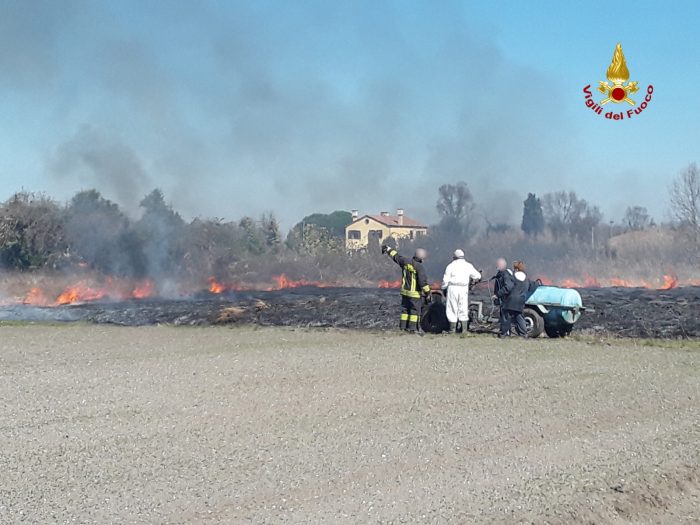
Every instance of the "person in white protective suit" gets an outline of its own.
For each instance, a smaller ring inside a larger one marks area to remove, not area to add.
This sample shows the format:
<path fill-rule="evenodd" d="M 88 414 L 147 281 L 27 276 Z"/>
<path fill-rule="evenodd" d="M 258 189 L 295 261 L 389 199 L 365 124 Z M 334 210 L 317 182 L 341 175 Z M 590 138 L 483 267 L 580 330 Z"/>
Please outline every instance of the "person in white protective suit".
<path fill-rule="evenodd" d="M 460 249 L 456 249 L 453 255 L 453 260 L 446 268 L 442 282 L 442 290 L 447 289 L 446 296 L 446 313 L 449 324 L 449 332 L 455 334 L 458 322 L 462 323 L 465 330 L 468 319 L 468 305 L 469 285 L 471 280 L 477 280 L 481 279 L 481 273 L 477 271 L 473 265 L 465 260 L 465 253 Z"/>

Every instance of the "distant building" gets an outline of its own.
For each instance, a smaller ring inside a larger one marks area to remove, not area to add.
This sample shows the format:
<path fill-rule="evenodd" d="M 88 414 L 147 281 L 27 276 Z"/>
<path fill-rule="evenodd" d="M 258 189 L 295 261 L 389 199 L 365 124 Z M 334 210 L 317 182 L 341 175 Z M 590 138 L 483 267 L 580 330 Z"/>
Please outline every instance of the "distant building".
<path fill-rule="evenodd" d="M 387 212 L 382 212 L 377 215 L 367 215 L 359 216 L 357 210 L 352 210 L 352 222 L 345 228 L 346 248 L 350 250 L 357 250 L 366 248 L 371 241 L 381 243 L 391 236 L 398 242 L 402 240 L 411 240 L 427 234 L 428 230 L 427 226 L 406 216 L 403 209 L 398 209 L 396 215 L 391 215 Z"/>

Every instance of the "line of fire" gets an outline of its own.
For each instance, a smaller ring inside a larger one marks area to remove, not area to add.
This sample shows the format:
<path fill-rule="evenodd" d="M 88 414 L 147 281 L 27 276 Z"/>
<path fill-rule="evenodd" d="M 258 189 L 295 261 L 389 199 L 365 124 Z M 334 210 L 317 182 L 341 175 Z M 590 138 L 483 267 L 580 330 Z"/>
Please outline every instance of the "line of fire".
<path fill-rule="evenodd" d="M 578 289 L 616 287 L 667 290 L 682 286 L 700 286 L 700 278 L 691 257 L 696 235 L 691 220 L 657 223 L 642 206 L 630 206 L 619 220 L 605 221 L 598 208 L 571 192 L 551 192 L 540 196 L 530 193 L 524 201 L 512 203 L 522 217 L 519 226 L 482 217 L 476 210 L 477 196 L 465 182 L 439 186 L 435 208 L 440 219 L 431 224 L 406 210 L 361 213 L 357 210 L 309 214 L 282 235 L 278 221 L 271 215 L 228 222 L 217 219 L 185 221 L 157 189 L 142 201 L 142 217 L 133 220 L 93 189 L 78 194 L 64 205 L 42 195 L 19 193 L 3 204 L 0 252 L 5 269 L 0 291 L 2 304 L 54 307 L 91 302 L 135 301 L 158 298 L 183 300 L 203 294 L 232 296 L 238 292 L 336 288 L 395 289 L 402 285 L 393 267 L 380 257 L 379 247 L 386 243 L 408 254 L 423 246 L 430 254 L 426 262 L 433 289 L 440 289 L 440 275 L 454 248 L 460 246 L 485 274 L 480 286 L 487 286 L 495 258 L 527 259 L 529 276 L 543 284 Z M 672 203 L 691 193 L 697 168 L 692 164 L 679 177 Z M 654 259 L 644 256 L 652 250 Z"/>

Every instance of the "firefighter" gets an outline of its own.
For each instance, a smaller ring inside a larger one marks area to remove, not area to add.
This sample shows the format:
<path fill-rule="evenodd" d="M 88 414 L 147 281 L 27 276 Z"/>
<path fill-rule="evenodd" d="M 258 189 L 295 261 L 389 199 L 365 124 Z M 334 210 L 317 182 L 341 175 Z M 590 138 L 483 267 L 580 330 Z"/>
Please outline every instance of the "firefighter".
<path fill-rule="evenodd" d="M 446 268 L 443 278 L 442 285 L 443 290 L 446 289 L 446 313 L 449 324 L 449 333 L 456 333 L 458 322 L 462 323 L 463 330 L 466 325 L 469 315 L 468 298 L 470 281 L 481 279 L 481 275 L 472 264 L 466 261 L 463 250 L 458 249 L 454 251 L 453 260 Z"/>
<path fill-rule="evenodd" d="M 382 254 L 388 254 L 402 269 L 401 292 L 402 300 L 402 309 L 399 328 L 411 332 L 418 332 L 420 328 L 420 318 L 422 306 L 422 298 L 428 303 L 430 299 L 430 288 L 423 263 L 427 255 L 426 249 L 420 248 L 416 250 L 413 258 L 409 259 L 400 255 L 397 250 L 382 245 Z"/>

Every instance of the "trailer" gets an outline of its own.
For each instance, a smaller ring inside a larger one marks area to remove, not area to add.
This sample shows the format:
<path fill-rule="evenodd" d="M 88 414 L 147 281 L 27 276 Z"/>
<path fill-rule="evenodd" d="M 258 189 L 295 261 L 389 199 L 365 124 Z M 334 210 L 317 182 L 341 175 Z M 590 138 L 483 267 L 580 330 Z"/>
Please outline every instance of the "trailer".
<path fill-rule="evenodd" d="M 551 338 L 568 337 L 576 323 L 584 312 L 593 310 L 584 307 L 579 291 L 573 289 L 539 285 L 527 300 L 523 314 L 525 318 L 529 337 L 538 338 L 544 333 Z M 477 301 L 470 301 L 468 326 L 460 329 L 475 332 L 497 332 L 499 324 L 499 306 L 493 302 Z M 446 317 L 443 291 L 435 289 L 432 293 L 432 300 L 423 313 L 421 324 L 424 331 L 431 333 L 441 333 L 448 330 L 449 324 Z M 478 283 L 472 283 L 471 288 Z"/>
<path fill-rule="evenodd" d="M 575 324 L 587 309 L 583 304 L 580 293 L 574 289 L 540 285 L 527 300 L 524 308 L 523 315 L 526 321 L 529 337 L 538 337 L 544 333 L 549 337 L 554 338 L 565 337 L 570 334 Z M 491 304 L 487 307 L 483 301 L 470 302 L 469 330 L 482 331 L 496 328 L 499 321 L 499 305 Z"/>

